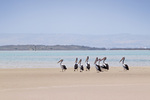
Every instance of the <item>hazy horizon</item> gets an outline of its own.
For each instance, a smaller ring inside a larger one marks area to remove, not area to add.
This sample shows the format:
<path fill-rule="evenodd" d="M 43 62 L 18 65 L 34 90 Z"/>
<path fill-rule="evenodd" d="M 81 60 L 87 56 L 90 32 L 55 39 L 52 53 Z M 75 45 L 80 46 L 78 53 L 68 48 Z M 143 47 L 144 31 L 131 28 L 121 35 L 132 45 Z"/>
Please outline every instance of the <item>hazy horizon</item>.
<path fill-rule="evenodd" d="M 150 47 L 150 27 L 149 29 L 150 23 L 150 5 L 149 7 L 150 1 L 148 0 L 106 0 L 108 1 L 100 0 L 41 0 L 0 0 L 0 45 L 21 45 L 29 44 L 52 45 L 81 45 L 93 47 L 103 47 L 107 48 L 116 47 Z"/>
<path fill-rule="evenodd" d="M 46 34 L 29 34 L 31 35 L 24 34 L 22 35 L 18 34 L 17 37 L 13 35 L 13 36 L 9 34 L 4 34 L 6 35 L 1 35 L 0 40 L 1 41 L 0 43 L 1 47 L 3 45 L 26 45 L 30 44 L 35 45 L 75 45 L 86 46 L 103 48 L 146 48 L 144 47 L 148 48 L 150 45 L 150 38 L 149 40 L 150 35 L 141 35 L 125 34 L 107 35 L 87 35 L 81 34 L 83 35 L 77 34 L 59 34 L 61 35 L 55 34 L 48 35 Z M 64 38 L 67 36 L 67 39 Z M 8 40 L 4 39 L 7 38 Z"/>

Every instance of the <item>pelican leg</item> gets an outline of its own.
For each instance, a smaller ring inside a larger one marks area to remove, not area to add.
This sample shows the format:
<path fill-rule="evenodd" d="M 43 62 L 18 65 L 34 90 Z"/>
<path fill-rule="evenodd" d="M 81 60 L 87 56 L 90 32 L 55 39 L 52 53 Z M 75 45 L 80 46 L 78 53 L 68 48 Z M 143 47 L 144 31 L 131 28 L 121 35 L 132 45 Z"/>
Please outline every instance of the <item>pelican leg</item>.
<path fill-rule="evenodd" d="M 124 70 L 125 71 L 126 71 L 125 67 Z"/>
<path fill-rule="evenodd" d="M 81 72 L 82 72 L 81 68 L 80 71 Z"/>

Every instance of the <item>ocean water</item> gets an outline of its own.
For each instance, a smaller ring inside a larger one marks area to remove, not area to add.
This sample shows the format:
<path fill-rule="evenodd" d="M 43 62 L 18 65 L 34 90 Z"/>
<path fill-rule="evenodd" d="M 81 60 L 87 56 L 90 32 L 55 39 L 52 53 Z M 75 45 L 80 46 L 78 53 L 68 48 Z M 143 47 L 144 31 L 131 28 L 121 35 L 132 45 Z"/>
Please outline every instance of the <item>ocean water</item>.
<path fill-rule="evenodd" d="M 75 58 L 77 57 L 80 59 L 82 59 L 82 64 L 85 65 L 85 60 L 88 55 L 90 57 L 89 61 L 92 67 L 93 66 L 94 68 L 94 61 L 96 57 L 102 58 L 106 56 L 107 58 L 106 62 L 108 63 L 110 67 L 119 67 L 123 65 L 120 63 L 119 62 L 122 57 L 126 57 L 125 63 L 126 63 L 131 67 L 137 66 L 141 67 L 150 66 L 150 51 L 148 50 L 83 50 L 78 50 L 74 51 L 0 51 L 0 68 L 56 68 L 60 67 L 60 65 L 56 63 L 61 59 L 64 59 L 63 65 L 64 64 L 68 67 L 72 67 L 74 66 Z"/>

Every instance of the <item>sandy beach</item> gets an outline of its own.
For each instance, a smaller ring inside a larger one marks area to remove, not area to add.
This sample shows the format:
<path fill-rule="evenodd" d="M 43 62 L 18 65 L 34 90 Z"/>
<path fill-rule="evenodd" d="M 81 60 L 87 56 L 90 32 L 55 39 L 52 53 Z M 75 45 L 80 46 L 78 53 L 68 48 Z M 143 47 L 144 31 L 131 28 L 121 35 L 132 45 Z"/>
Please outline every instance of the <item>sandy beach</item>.
<path fill-rule="evenodd" d="M 74 72 L 72 68 L 67 68 L 69 69 L 65 72 L 61 72 L 61 68 L 53 68 L 25 69 L 0 69 L 0 100 L 149 100 L 150 98 L 150 67 L 132 67 L 131 66 L 130 71 L 124 71 L 122 67 L 113 67 L 108 71 L 103 72 L 99 73 L 96 72 L 94 66 L 89 73 L 89 71 L 79 72 Z"/>

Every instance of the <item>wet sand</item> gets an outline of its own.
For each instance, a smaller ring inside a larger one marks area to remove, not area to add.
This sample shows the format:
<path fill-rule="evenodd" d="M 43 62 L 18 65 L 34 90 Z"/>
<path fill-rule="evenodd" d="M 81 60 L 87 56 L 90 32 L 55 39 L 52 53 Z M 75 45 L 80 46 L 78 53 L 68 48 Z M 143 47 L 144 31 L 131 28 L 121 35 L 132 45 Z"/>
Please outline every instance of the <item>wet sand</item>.
<path fill-rule="evenodd" d="M 89 71 L 79 72 L 74 72 L 72 68 L 70 68 L 66 71 L 62 73 L 60 68 L 53 68 L 25 69 L 0 69 L 0 100 L 99 100 L 97 99 L 106 100 L 150 100 L 150 67 L 132 67 L 131 66 L 130 71 L 124 71 L 122 67 L 112 67 L 109 71 L 105 71 L 100 73 L 97 73 L 94 67 Z"/>

